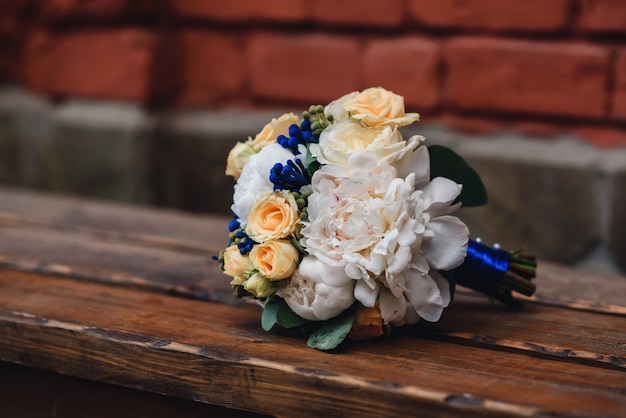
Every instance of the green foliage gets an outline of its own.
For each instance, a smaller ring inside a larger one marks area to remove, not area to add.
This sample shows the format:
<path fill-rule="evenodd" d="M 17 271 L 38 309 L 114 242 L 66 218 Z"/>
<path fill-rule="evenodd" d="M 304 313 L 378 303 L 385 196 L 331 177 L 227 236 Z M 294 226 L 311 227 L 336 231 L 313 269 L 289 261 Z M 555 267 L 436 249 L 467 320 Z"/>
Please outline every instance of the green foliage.
<path fill-rule="evenodd" d="M 278 309 L 281 303 L 282 299 L 274 297 L 267 301 L 262 312 L 261 319 L 261 327 L 266 331 L 270 331 L 277 322 L 277 315 Z"/>
<path fill-rule="evenodd" d="M 310 335 L 307 344 L 309 347 L 321 350 L 330 350 L 336 348 L 340 343 L 344 341 L 352 327 L 355 317 L 354 309 L 348 309 L 338 316 L 322 323 L 320 327 Z"/>
<path fill-rule="evenodd" d="M 461 201 L 464 207 L 479 206 L 487 203 L 487 194 L 486 189 L 477 172 L 459 155 L 447 147 L 436 145 L 428 146 L 430 157 L 431 171 L 430 175 L 431 179 L 437 177 L 445 177 L 463 185 L 462 191 L 455 203 Z"/>
<path fill-rule="evenodd" d="M 321 164 L 320 164 L 315 156 L 313 156 L 310 150 L 310 144 L 307 144 L 307 148 L 306 159 L 305 164 L 306 166 L 310 176 L 312 177 L 316 170 L 317 171 L 321 166 Z"/>
<path fill-rule="evenodd" d="M 276 323 L 283 328 L 293 328 L 301 326 L 308 322 L 307 320 L 302 318 L 292 311 L 284 300 L 279 297 L 275 296 L 266 302 L 266 303 L 261 316 L 261 325 L 264 330 L 267 331 L 271 330 Z"/>

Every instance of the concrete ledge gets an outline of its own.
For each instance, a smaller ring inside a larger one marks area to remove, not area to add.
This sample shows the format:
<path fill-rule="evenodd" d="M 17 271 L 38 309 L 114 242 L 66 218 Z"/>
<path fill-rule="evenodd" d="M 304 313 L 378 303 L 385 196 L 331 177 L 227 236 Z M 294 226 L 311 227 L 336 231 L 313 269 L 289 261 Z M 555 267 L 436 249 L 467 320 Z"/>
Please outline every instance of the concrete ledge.
<path fill-rule="evenodd" d="M 150 114 L 136 106 L 111 102 L 73 101 L 57 105 L 19 90 L 7 88 L 0 91 L 0 184 L 18 185 L 110 199 L 148 203 L 207 213 L 230 213 L 233 181 L 224 175 L 226 156 L 234 144 L 256 134 L 265 124 L 286 110 L 249 111 L 240 109 L 179 111 Z M 565 135 L 556 140 L 524 137 L 510 132 L 481 136 L 468 135 L 440 125 L 421 124 L 406 131 L 405 135 L 416 133 L 426 136 L 427 143 L 450 146 L 466 158 L 481 175 L 489 191 L 489 203 L 486 207 L 462 209 L 460 215 L 471 227 L 472 235 L 513 248 L 522 245 L 542 258 L 586 268 L 611 271 L 626 270 L 626 149 L 601 150 L 584 144 L 575 137 Z"/>

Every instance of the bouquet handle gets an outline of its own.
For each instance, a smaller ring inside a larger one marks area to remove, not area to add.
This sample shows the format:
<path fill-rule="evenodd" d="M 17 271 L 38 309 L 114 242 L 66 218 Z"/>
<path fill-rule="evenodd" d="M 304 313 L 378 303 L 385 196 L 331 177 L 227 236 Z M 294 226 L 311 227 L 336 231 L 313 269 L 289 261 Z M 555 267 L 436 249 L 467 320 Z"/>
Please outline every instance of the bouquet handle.
<path fill-rule="evenodd" d="M 534 256 L 522 253 L 521 250 L 509 251 L 502 249 L 498 246 L 489 247 L 478 240 L 469 240 L 467 254 L 463 264 L 454 270 L 456 284 L 477 291 L 501 302 L 510 307 L 517 308 L 521 307 L 521 303 L 513 297 L 512 292 L 516 292 L 529 297 L 535 292 L 536 286 L 531 280 L 536 276 L 537 261 Z"/>

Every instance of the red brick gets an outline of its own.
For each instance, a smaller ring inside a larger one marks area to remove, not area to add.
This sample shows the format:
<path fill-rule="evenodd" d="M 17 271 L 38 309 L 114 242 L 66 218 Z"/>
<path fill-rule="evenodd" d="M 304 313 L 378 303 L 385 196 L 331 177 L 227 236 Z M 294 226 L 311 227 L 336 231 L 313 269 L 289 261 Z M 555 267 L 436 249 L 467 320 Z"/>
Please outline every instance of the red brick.
<path fill-rule="evenodd" d="M 357 90 L 361 67 L 360 46 L 355 38 L 320 34 L 303 35 L 267 33 L 257 33 L 250 41 L 248 66 L 251 78 L 250 85 L 253 93 L 262 99 L 275 99 L 292 102 L 324 104 L 346 93 Z"/>
<path fill-rule="evenodd" d="M 0 2 L 0 79 L 14 77 L 15 65 L 28 30 L 29 16 L 28 10 L 32 6 L 33 0 L 14 0 L 8 1 Z"/>
<path fill-rule="evenodd" d="M 595 127 L 585 126 L 574 129 L 574 134 L 578 136 L 585 141 L 593 144 L 599 147 L 606 148 L 622 147 L 626 146 L 626 130 L 612 127 Z"/>
<path fill-rule="evenodd" d="M 382 26 L 391 27 L 396 26 L 403 22 L 405 13 L 403 0 L 344 0 L 340 1 L 332 0 L 315 0 L 310 2 L 310 9 L 312 18 L 318 22 L 336 25 L 361 25 Z"/>
<path fill-rule="evenodd" d="M 306 17 L 306 0 L 274 0 L 270 1 L 246 0 L 205 0 L 201 1 L 195 0 L 172 0 L 172 9 L 176 15 L 187 18 L 232 21 L 242 21 L 259 20 L 282 21 L 286 22 L 297 21 L 303 21 Z"/>
<path fill-rule="evenodd" d="M 578 27 L 584 31 L 593 32 L 617 32 L 626 33 L 626 2 L 622 0 L 581 0 L 580 6 L 580 10 L 578 18 Z"/>
<path fill-rule="evenodd" d="M 553 31 L 562 28 L 566 23 L 570 7 L 570 0 L 473 0 L 410 0 L 408 5 L 410 13 L 416 21 L 427 26 L 441 28 L 485 29 L 498 30 L 540 31 Z"/>
<path fill-rule="evenodd" d="M 47 0 L 40 3 L 38 11 L 38 17 L 45 21 L 60 21 L 84 19 L 97 20 L 126 19 L 129 17 L 134 17 L 151 13 L 155 10 L 155 2 L 150 0 Z"/>
<path fill-rule="evenodd" d="M 214 104 L 225 98 L 235 95 L 241 91 L 246 80 L 245 57 L 242 46 L 242 41 L 236 36 L 217 32 L 193 30 L 183 32 L 180 36 L 181 48 L 184 52 L 181 71 L 182 90 L 178 99 L 183 104 L 199 105 Z"/>
<path fill-rule="evenodd" d="M 459 38 L 449 42 L 446 49 L 446 59 L 448 71 L 444 96 L 451 105 L 468 110 L 488 110 L 498 112 L 570 116 L 575 117 L 598 118 L 604 116 L 608 96 L 606 88 L 610 64 L 608 51 L 601 47 L 579 44 L 548 43 L 478 38 Z"/>
<path fill-rule="evenodd" d="M 143 100 L 149 96 L 152 83 L 149 77 L 155 43 L 155 38 L 151 33 L 134 29 L 118 29 L 107 31 L 76 32 L 60 35 L 40 31 L 31 33 L 23 55 L 22 68 L 24 82 L 32 88 L 55 95 L 66 96 L 91 96 L 130 100 Z"/>
<path fill-rule="evenodd" d="M 440 97 L 439 69 L 441 56 L 439 44 L 433 41 L 419 38 L 407 37 L 381 40 L 377 40 L 370 42 L 365 51 L 364 62 L 364 81 L 367 86 L 382 86 L 404 96 L 406 105 L 419 112 L 425 109 L 431 109 L 439 105 Z"/>
<path fill-rule="evenodd" d="M 615 71 L 614 69 L 615 78 L 612 108 L 612 116 L 617 119 L 624 121 L 626 121 L 626 49 L 622 49 L 618 54 L 615 64 Z"/>

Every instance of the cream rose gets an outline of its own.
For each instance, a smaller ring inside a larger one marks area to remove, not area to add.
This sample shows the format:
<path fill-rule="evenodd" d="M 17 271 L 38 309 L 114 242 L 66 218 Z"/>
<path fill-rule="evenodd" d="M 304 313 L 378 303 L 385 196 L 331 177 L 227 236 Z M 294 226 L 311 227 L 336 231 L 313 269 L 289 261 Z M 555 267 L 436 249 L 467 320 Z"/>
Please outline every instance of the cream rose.
<path fill-rule="evenodd" d="M 255 245 L 250 252 L 250 258 L 253 266 L 264 276 L 273 281 L 281 280 L 289 277 L 293 274 L 297 267 L 299 259 L 299 252 L 290 241 L 284 240 L 275 240 Z"/>
<path fill-rule="evenodd" d="M 229 276 L 236 278 L 239 278 L 250 272 L 253 268 L 250 259 L 248 255 L 242 255 L 236 245 L 232 245 L 224 250 L 224 273 Z"/>
<path fill-rule="evenodd" d="M 289 150 L 276 143 L 267 146 L 258 153 L 250 156 L 249 161 L 242 170 L 241 175 L 234 187 L 233 204 L 231 208 L 234 214 L 238 215 L 242 228 L 246 227 L 247 221 L 251 208 L 260 195 L 273 192 L 273 185 L 269 179 L 269 175 L 272 168 L 275 163 L 280 163 L 285 164 L 290 160 L 294 158 L 294 154 Z"/>
<path fill-rule="evenodd" d="M 270 123 L 266 124 L 262 130 L 256 135 L 254 139 L 250 138 L 244 142 L 238 142 L 228 154 L 227 161 L 226 175 L 232 176 L 237 180 L 240 176 L 243 168 L 248 162 L 251 156 L 259 152 L 265 147 L 274 143 L 279 135 L 288 135 L 289 126 L 293 124 L 299 124 L 299 117 L 292 113 L 281 115 L 278 119 L 274 118 Z"/>
<path fill-rule="evenodd" d="M 280 135 L 288 135 L 289 126 L 293 124 L 297 124 L 300 122 L 299 117 L 292 113 L 282 114 L 278 119 L 274 118 L 270 123 L 266 124 L 264 128 L 258 133 L 252 141 L 251 144 L 255 151 L 258 152 L 266 146 L 276 142 L 277 137 Z"/>
<path fill-rule="evenodd" d="M 250 238 L 259 243 L 284 238 L 295 232 L 296 227 L 299 220 L 299 210 L 294 196 L 288 191 L 282 190 L 263 195 L 254 202 L 247 219 L 246 232 Z"/>
<path fill-rule="evenodd" d="M 227 175 L 229 175 L 237 179 L 240 177 L 243 168 L 247 163 L 251 155 L 255 153 L 255 152 L 250 143 L 246 142 L 238 142 L 229 153 L 227 160 L 227 165 L 225 173 Z"/>
<path fill-rule="evenodd" d="M 330 103 L 327 107 L 326 114 L 332 114 L 335 120 L 342 120 L 347 117 L 360 122 L 369 127 L 378 127 L 387 126 L 396 127 L 409 125 L 419 120 L 419 114 L 415 113 L 405 113 L 404 101 L 403 97 L 385 89 L 378 87 L 374 87 L 358 92 L 350 93 L 335 101 Z"/>
<path fill-rule="evenodd" d="M 310 149 L 312 154 L 317 157 L 318 161 L 323 164 L 332 163 L 347 167 L 349 163 L 350 156 L 357 151 L 362 151 L 374 157 L 380 162 L 386 162 L 392 165 L 397 161 L 401 160 L 417 148 L 424 139 L 424 137 L 416 135 L 405 141 L 398 129 L 389 126 L 378 128 L 369 128 L 351 120 L 344 121 L 334 124 L 325 129 L 320 136 L 318 144 L 311 144 Z"/>

